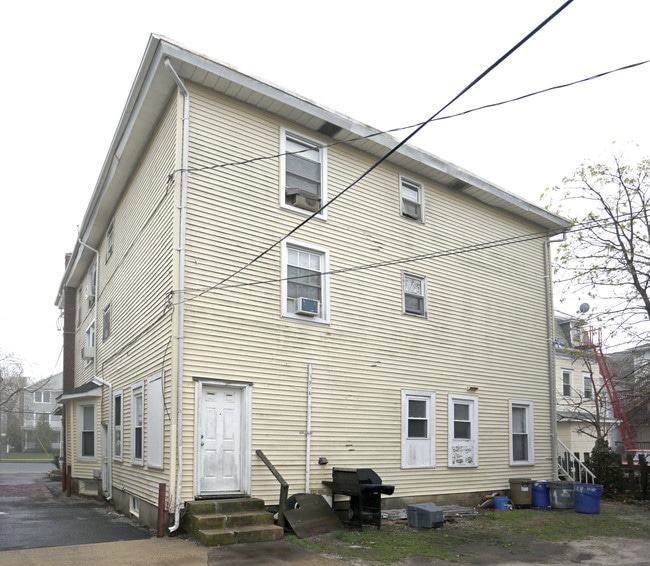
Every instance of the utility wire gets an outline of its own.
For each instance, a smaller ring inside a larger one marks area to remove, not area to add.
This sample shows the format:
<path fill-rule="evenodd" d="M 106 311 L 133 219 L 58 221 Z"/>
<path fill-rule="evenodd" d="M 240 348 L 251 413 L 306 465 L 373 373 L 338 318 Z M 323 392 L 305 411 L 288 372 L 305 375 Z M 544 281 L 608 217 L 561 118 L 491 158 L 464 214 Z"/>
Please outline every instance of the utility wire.
<path fill-rule="evenodd" d="M 375 132 L 364 136 L 351 137 L 322 145 L 323 148 L 329 148 L 344 144 L 349 144 L 360 141 L 415 128 L 424 125 L 428 122 L 442 121 L 467 115 L 475 112 L 516 102 L 542 94 L 566 88 L 607 76 L 611 74 L 631 69 L 650 63 L 650 59 L 626 65 L 570 82 L 556 85 L 507 99 L 483 105 L 452 114 L 437 117 L 424 122 Z M 225 168 L 241 166 L 261 161 L 278 159 L 288 155 L 296 155 L 310 151 L 310 149 L 292 151 L 277 154 L 258 156 L 242 160 L 184 169 L 177 169 L 169 174 L 168 181 L 172 180 L 177 173 L 187 172 L 193 174 Z"/>
<path fill-rule="evenodd" d="M 517 43 L 474 79 L 447 103 L 380 158 L 341 191 L 308 217 L 283 236 L 277 240 L 244 265 L 207 290 L 186 300 L 190 301 L 213 289 L 222 285 L 252 265 L 301 228 L 324 210 L 373 171 L 381 164 L 394 154 L 425 127 L 463 95 L 497 67 L 571 4 L 574 0 L 568 0 Z"/>

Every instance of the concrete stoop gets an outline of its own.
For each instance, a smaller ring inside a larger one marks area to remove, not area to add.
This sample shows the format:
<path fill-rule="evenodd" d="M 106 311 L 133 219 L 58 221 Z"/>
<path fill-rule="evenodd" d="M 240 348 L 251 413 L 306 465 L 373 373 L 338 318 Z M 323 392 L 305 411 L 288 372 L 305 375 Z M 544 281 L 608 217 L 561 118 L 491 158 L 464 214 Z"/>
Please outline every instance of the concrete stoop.
<path fill-rule="evenodd" d="M 284 529 L 274 524 L 274 515 L 267 511 L 262 500 L 255 498 L 234 498 L 216 500 L 187 502 L 182 522 L 183 529 L 202 544 L 208 546 L 212 546 L 280 540 L 284 534 Z"/>

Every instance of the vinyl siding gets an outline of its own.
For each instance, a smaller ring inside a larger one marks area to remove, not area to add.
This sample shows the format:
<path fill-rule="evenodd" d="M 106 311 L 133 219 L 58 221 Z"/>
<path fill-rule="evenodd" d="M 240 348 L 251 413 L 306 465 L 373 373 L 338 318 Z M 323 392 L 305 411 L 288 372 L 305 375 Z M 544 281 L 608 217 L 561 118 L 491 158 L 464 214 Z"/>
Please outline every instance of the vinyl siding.
<path fill-rule="evenodd" d="M 221 287 L 217 284 L 244 266 L 306 217 L 279 207 L 279 163 L 277 157 L 251 163 L 190 173 L 189 180 L 186 279 L 188 294 L 185 315 L 185 383 L 192 377 L 252 382 L 252 493 L 271 500 L 277 498 L 278 484 L 253 452 L 262 449 L 293 488 L 304 490 L 308 363 L 313 367 L 310 489 L 322 489 L 321 481 L 331 479 L 331 467 L 373 467 L 385 482 L 396 484 L 396 496 L 450 493 L 508 488 L 508 477 L 551 476 L 549 387 L 543 238 L 463 252 L 464 247 L 538 233 L 537 227 L 387 163 L 379 167 L 329 207 L 327 222 L 313 220 L 291 237 L 306 243 L 325 247 L 330 251 L 331 320 L 329 326 L 281 318 L 279 245 Z M 262 112 L 198 88 L 191 88 L 192 112 L 190 141 L 191 169 L 279 154 L 281 127 L 323 142 L 329 141 Z M 401 389 L 435 391 L 436 469 L 401 469 Z M 447 469 L 447 406 L 449 393 L 466 393 L 468 385 L 478 385 L 480 468 Z M 508 398 L 532 400 L 535 408 L 535 467 L 509 467 Z M 328 148 L 328 195 L 331 199 L 374 162 L 373 158 L 342 144 Z M 402 314 L 402 273 L 405 269 L 427 277 L 427 318 Z M 400 216 L 399 174 L 423 183 L 425 194 L 425 223 L 415 222 Z M 193 447 L 194 397 L 189 388 L 184 399 L 184 445 Z M 374 264 L 383 265 L 340 273 L 336 271 Z M 328 466 L 316 465 L 319 455 L 329 458 Z M 404 261 L 426 253 L 432 256 L 415 261 Z M 184 483 L 184 496 L 192 495 Z"/>
<path fill-rule="evenodd" d="M 175 244 L 173 238 L 173 218 L 178 182 L 168 185 L 168 175 L 176 169 L 177 120 L 175 102 L 171 102 L 158 127 L 114 213 L 114 243 L 112 256 L 106 261 L 104 240 L 100 249 L 99 279 L 97 299 L 96 346 L 97 376 L 112 385 L 114 391 L 123 390 L 123 457 L 121 461 L 113 460 L 113 486 L 155 504 L 158 496 L 158 483 L 169 481 L 170 451 L 173 444 L 170 420 L 165 418 L 164 457 L 163 469 L 148 469 L 146 465 L 146 442 L 144 446 L 143 466 L 131 463 L 132 385 L 139 382 L 143 383 L 144 405 L 143 437 L 146 436 L 147 402 L 146 379 L 161 370 L 164 374 L 164 401 L 167 408 L 172 406 L 172 358 L 171 335 Z M 112 401 L 105 385 L 102 399 L 98 401 L 98 423 L 111 421 Z M 78 355 L 76 370 L 76 387 L 91 380 L 96 366 L 85 364 Z M 94 317 L 94 309 L 89 310 L 84 303 L 84 318 L 77 330 L 77 347 L 83 347 L 85 329 Z M 102 340 L 102 311 L 107 304 L 111 304 L 111 333 L 107 341 Z M 76 477 L 88 477 L 88 469 L 80 466 L 72 473 Z M 97 463 L 93 468 L 98 468 L 101 454 L 99 427 Z"/>

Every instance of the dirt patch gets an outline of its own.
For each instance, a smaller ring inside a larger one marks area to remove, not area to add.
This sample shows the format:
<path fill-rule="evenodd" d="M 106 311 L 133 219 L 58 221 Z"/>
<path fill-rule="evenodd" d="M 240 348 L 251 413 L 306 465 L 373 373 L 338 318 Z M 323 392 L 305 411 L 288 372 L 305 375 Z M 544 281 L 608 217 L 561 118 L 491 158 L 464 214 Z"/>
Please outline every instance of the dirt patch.
<path fill-rule="evenodd" d="M 41 498 L 45 497 L 50 498 L 53 496 L 49 489 L 43 484 L 25 484 L 21 485 L 0 485 L 0 497 L 18 497 Z"/>

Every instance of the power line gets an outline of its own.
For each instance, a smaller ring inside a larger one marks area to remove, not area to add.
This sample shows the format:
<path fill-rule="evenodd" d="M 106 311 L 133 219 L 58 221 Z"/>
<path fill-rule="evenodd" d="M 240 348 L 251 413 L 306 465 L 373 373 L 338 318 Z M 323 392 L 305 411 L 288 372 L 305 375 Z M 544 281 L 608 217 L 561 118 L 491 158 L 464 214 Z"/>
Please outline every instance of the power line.
<path fill-rule="evenodd" d="M 467 115 L 478 111 L 505 105 L 550 92 L 566 88 L 601 78 L 611 74 L 635 68 L 650 63 L 650 59 L 626 65 L 569 82 L 548 87 L 521 95 L 496 102 L 490 103 L 455 113 L 434 118 L 427 121 L 374 132 L 368 135 L 351 137 L 322 145 L 323 148 L 329 148 L 344 144 L 348 144 L 369 139 L 383 135 L 412 129 L 424 125 L 428 122 L 442 121 Z M 193 174 L 225 168 L 242 166 L 261 161 L 274 160 L 287 156 L 296 155 L 310 151 L 306 149 L 269 155 L 256 156 L 251 158 L 235 161 L 185 169 L 175 169 L 167 178 L 169 183 L 177 173 L 187 172 Z"/>
<path fill-rule="evenodd" d="M 273 243 L 244 265 L 207 290 L 187 300 L 192 300 L 227 282 L 256 262 L 314 218 L 349 190 L 356 185 L 401 148 L 411 139 L 469 90 L 473 87 L 509 57 L 572 3 L 572 0 L 567 1 L 486 69 L 482 72 L 466 86 L 447 103 L 402 140 L 389 150 L 342 190 L 309 216 L 280 238 Z"/>

